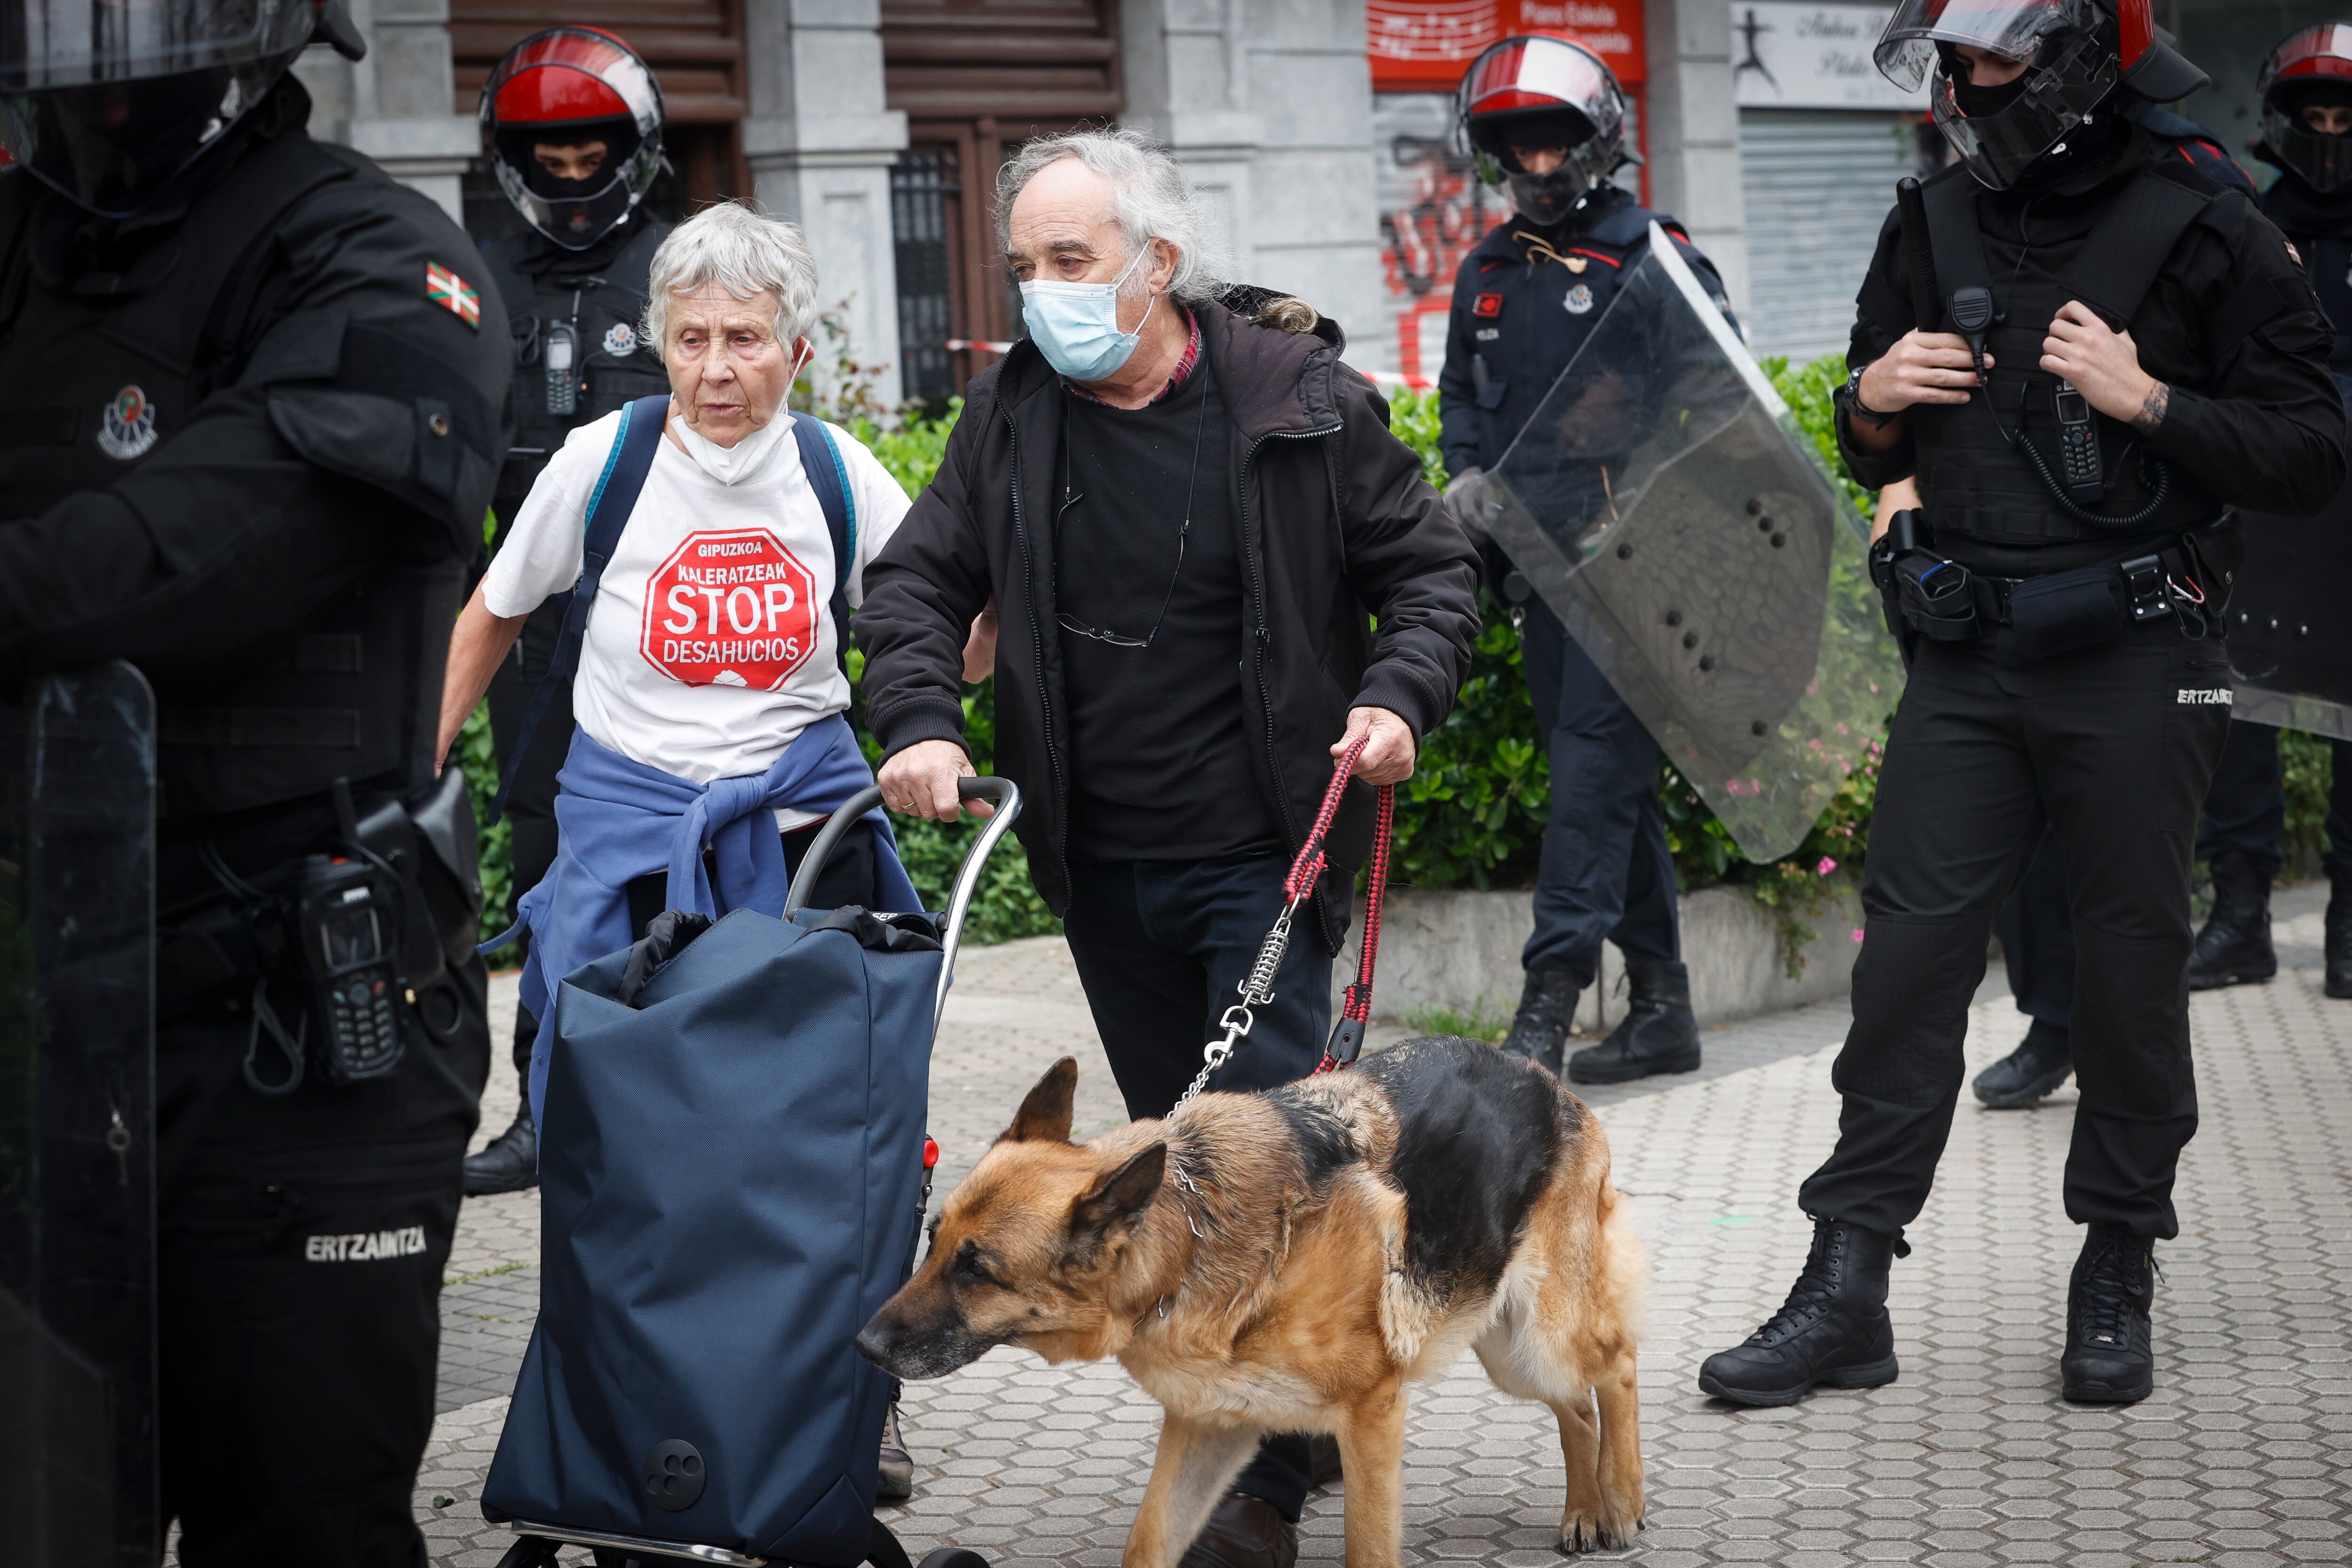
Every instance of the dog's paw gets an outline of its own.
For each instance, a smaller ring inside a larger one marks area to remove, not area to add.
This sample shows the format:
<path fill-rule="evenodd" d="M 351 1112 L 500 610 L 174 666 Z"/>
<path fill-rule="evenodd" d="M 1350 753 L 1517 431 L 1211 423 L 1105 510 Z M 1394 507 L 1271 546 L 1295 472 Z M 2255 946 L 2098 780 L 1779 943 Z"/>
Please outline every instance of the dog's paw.
<path fill-rule="evenodd" d="M 1566 1557 L 1595 1552 L 1622 1550 L 1633 1544 L 1636 1532 L 1647 1525 L 1640 1514 L 1628 1519 L 1597 1514 L 1574 1514 L 1564 1520 L 1555 1551 Z"/>

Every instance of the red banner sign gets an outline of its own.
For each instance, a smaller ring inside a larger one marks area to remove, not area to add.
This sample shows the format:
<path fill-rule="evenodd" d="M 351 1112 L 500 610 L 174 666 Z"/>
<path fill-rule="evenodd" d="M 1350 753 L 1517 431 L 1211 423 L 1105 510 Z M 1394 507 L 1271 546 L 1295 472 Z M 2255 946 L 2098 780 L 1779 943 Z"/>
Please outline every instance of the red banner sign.
<path fill-rule="evenodd" d="M 1593 48 L 1629 89 L 1646 79 L 1643 0 L 1368 0 L 1368 48 L 1375 92 L 1451 90 L 1477 53 L 1499 39 L 1527 33 L 1571 33 Z"/>

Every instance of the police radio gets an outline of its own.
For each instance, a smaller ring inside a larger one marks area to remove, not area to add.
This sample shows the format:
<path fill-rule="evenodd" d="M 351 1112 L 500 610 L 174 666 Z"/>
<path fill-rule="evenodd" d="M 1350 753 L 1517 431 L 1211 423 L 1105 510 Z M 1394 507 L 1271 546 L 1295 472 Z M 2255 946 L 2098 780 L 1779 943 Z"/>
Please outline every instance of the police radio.
<path fill-rule="evenodd" d="M 2097 432 L 2088 400 L 2070 382 L 2062 378 L 2057 384 L 2054 399 L 2055 412 L 2060 432 L 2061 466 L 2067 485 L 2080 502 L 2095 502 L 2104 494 L 2104 479 Z"/>

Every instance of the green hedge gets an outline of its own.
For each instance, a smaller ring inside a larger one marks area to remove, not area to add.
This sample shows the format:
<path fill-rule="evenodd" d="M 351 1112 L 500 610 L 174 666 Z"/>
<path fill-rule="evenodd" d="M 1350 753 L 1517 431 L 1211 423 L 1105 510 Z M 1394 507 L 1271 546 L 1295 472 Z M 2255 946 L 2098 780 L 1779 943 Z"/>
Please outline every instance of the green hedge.
<path fill-rule="evenodd" d="M 1433 889 L 1518 887 L 1532 881 L 1549 805 L 1549 773 L 1521 671 L 1518 637 L 1502 605 L 1481 595 L 1483 623 L 1468 679 L 1448 720 L 1427 737 L 1398 816 L 1398 884 Z M 1662 762 L 1658 788 L 1679 880 L 1685 891 L 1722 884 L 1741 886 L 1780 912 L 1785 956 L 1793 974 L 1815 933 L 1803 921 L 1827 893 L 1859 878 L 1884 742 L 1873 738 L 1857 767 L 1797 852 L 1773 863 L 1748 862 L 1697 794 Z M 1031 882 L 1017 839 L 1000 846 L 970 920 L 973 941 L 997 942 L 1058 930 Z M 2291 872 L 2316 862 L 2326 805 L 2331 752 L 2324 742 L 2289 731 L 2282 742 L 2289 799 L 2284 847 Z M 1775 357 L 1763 364 L 1858 510 L 1868 513 L 1874 497 L 1846 478 L 1835 452 L 1829 397 L 1847 374 L 1842 355 L 1795 367 Z M 912 496 L 929 483 L 961 407 L 957 402 L 940 418 L 915 418 L 886 430 L 856 408 L 845 421 Z M 943 909 L 952 875 L 978 827 L 898 817 L 894 823 L 908 869 L 930 907 Z M 1438 395 L 1404 391 L 1391 399 L 1392 428 L 1420 454 L 1431 482 L 1442 488 L 1446 477 L 1438 451 Z M 486 809 L 492 783 L 486 713 L 477 711 L 459 745 L 479 811 Z M 992 680 L 966 691 L 967 733 L 980 771 L 988 771 L 993 745 Z M 509 879 L 504 824 L 483 834 L 484 883 L 491 910 L 505 909 Z M 869 758 L 878 762 L 878 747 L 860 728 Z M 862 658 L 851 653 L 852 681 L 862 676 Z"/>

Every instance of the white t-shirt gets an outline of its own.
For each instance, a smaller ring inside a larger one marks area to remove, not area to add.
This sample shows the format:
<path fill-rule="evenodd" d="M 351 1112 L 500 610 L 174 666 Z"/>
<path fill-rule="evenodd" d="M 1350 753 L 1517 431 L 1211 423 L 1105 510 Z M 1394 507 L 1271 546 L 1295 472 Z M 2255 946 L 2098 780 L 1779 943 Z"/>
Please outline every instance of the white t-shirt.
<path fill-rule="evenodd" d="M 696 783 L 764 773 L 809 723 L 846 708 L 851 694 L 835 657 L 840 631 L 827 612 L 836 573 L 830 535 L 790 431 L 773 426 L 781 437 L 730 483 L 721 483 L 665 435 L 592 605 L 573 691 L 574 718 L 591 738 L 629 758 Z M 522 616 L 577 582 L 583 566 L 586 507 L 621 427 L 621 412 L 572 431 L 530 490 L 483 583 L 485 606 L 499 617 Z M 909 499 L 867 448 L 837 426 L 828 426 L 846 473 L 856 532 L 845 595 L 853 607 L 862 602 L 862 574 L 908 510 Z M 782 829 L 817 820 L 817 813 L 778 811 Z"/>

